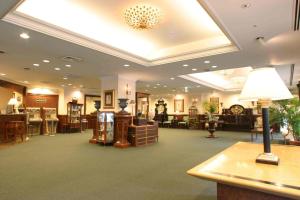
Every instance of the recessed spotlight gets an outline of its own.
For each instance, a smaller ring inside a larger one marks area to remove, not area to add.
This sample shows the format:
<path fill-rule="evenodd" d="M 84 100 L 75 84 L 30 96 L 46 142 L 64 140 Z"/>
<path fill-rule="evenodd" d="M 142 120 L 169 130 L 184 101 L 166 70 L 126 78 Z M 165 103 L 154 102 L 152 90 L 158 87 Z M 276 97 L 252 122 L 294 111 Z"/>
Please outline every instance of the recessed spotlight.
<path fill-rule="evenodd" d="M 165 89 L 167 86 L 168 85 L 164 85 Z"/>
<path fill-rule="evenodd" d="M 148 85 L 147 83 L 146 87 L 150 87 L 149 83 Z"/>
<path fill-rule="evenodd" d="M 54 70 L 59 71 L 61 70 L 61 68 L 55 67 Z"/>
<path fill-rule="evenodd" d="M 26 33 L 21 33 L 19 36 L 24 39 L 29 39 L 31 37 Z"/>
<path fill-rule="evenodd" d="M 39 67 L 40 65 L 36 63 L 37 64 L 33 64 L 33 66 Z"/>
<path fill-rule="evenodd" d="M 45 63 L 50 63 L 50 61 L 46 59 L 42 61 Z"/>
<path fill-rule="evenodd" d="M 65 85 L 63 84 L 60 86 L 65 87 Z"/>
<path fill-rule="evenodd" d="M 197 71 L 197 69 L 195 68 L 193 68 L 192 71 Z"/>
<path fill-rule="evenodd" d="M 249 3 L 245 3 L 241 5 L 241 8 L 245 8 L 244 9 L 252 7 L 251 6 L 251 4 Z"/>
<path fill-rule="evenodd" d="M 214 65 L 210 67 L 214 68 L 217 68 L 219 66 Z"/>
<path fill-rule="evenodd" d="M 158 86 L 160 86 L 160 83 L 155 84 Z"/>
<path fill-rule="evenodd" d="M 173 80 L 176 78 L 172 77 L 169 79 Z"/>
<path fill-rule="evenodd" d="M 23 80 L 23 83 L 28 84 L 29 82 L 25 80 L 24 82 Z"/>
<path fill-rule="evenodd" d="M 198 85 L 195 87 L 199 88 L 202 86 Z"/>
<path fill-rule="evenodd" d="M 68 80 L 68 77 L 63 77 L 64 80 Z"/>
<path fill-rule="evenodd" d="M 70 84 L 69 82 L 68 86 L 72 86 L 71 82 Z"/>
<path fill-rule="evenodd" d="M 1 76 L 6 76 L 6 74 L 4 73 L 0 73 Z"/>
<path fill-rule="evenodd" d="M 71 65 L 70 64 L 66 64 L 65 67 L 71 68 Z"/>
<path fill-rule="evenodd" d="M 174 89 L 171 91 L 175 92 L 177 90 Z"/>
<path fill-rule="evenodd" d="M 155 86 L 152 88 L 156 89 L 158 87 Z"/>
<path fill-rule="evenodd" d="M 83 88 L 83 85 L 80 85 L 80 88 Z"/>
<path fill-rule="evenodd" d="M 122 65 L 125 67 L 129 67 L 131 65 L 127 64 Z"/>
<path fill-rule="evenodd" d="M 204 62 L 205 64 L 209 64 L 211 62 L 209 60 L 205 60 Z"/>
<path fill-rule="evenodd" d="M 181 65 L 184 67 L 188 67 L 190 65 L 186 64 Z"/>
<path fill-rule="evenodd" d="M 145 91 L 146 92 L 148 92 L 147 88 Z"/>

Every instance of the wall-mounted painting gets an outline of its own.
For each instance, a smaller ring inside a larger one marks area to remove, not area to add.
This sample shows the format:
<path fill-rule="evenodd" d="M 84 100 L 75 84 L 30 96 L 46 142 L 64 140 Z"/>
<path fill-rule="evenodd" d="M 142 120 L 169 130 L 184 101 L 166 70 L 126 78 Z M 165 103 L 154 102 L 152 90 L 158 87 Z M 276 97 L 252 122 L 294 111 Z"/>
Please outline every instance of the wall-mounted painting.
<path fill-rule="evenodd" d="M 175 99 L 174 102 L 174 112 L 184 112 L 184 99 Z"/>
<path fill-rule="evenodd" d="M 217 108 L 215 113 L 219 113 L 219 97 L 210 97 L 210 103 L 211 103 L 215 104 Z"/>
<path fill-rule="evenodd" d="M 105 90 L 104 93 L 104 106 L 103 104 L 104 109 L 114 109 L 114 90 Z"/>

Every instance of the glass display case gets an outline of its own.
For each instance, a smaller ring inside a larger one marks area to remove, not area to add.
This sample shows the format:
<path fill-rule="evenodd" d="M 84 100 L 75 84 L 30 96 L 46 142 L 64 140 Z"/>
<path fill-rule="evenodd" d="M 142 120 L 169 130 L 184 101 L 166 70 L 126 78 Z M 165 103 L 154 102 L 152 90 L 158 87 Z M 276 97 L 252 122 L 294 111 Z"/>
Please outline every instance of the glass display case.
<path fill-rule="evenodd" d="M 69 102 L 67 105 L 67 122 L 69 125 L 71 133 L 72 132 L 80 132 L 81 130 L 81 118 L 82 108 L 83 104 L 79 104 L 75 102 Z"/>
<path fill-rule="evenodd" d="M 38 135 L 40 135 L 42 122 L 43 121 L 41 115 L 41 109 L 37 107 L 28 107 L 27 106 L 26 111 L 28 114 L 28 132 L 29 136 Z"/>
<path fill-rule="evenodd" d="M 99 136 L 98 142 L 104 144 L 104 145 L 107 144 L 113 143 L 114 139 L 114 119 L 115 115 L 114 112 L 98 112 L 97 115 L 98 126 Z"/>
<path fill-rule="evenodd" d="M 57 117 L 57 112 L 56 108 L 43 108 L 44 118 L 44 125 L 45 123 L 44 130 L 44 135 L 48 135 L 52 136 L 56 134 L 57 126 L 59 121 Z"/>

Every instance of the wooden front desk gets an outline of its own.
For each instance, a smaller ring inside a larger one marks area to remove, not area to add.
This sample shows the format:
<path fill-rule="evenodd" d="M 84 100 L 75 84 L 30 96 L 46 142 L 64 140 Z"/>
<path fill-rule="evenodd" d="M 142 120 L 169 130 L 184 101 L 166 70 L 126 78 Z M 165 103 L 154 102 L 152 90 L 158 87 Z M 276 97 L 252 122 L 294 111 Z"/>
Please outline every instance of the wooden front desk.
<path fill-rule="evenodd" d="M 25 114 L 0 114 L 0 142 L 5 142 L 4 133 L 5 135 L 5 126 L 7 122 L 12 121 L 23 121 L 24 123 L 24 127 L 25 127 L 23 135 L 26 136 L 27 134 L 27 115 Z"/>
<path fill-rule="evenodd" d="M 232 200 L 236 199 L 243 200 L 257 199 L 268 200 L 281 200 L 300 199 L 300 147 L 296 146 L 278 145 L 272 145 L 272 152 L 279 156 L 280 162 L 278 166 L 273 165 L 261 164 L 255 162 L 257 155 L 263 152 L 263 145 L 243 142 L 238 142 L 215 156 L 188 171 L 188 174 L 199 178 L 217 182 L 218 200 Z"/>

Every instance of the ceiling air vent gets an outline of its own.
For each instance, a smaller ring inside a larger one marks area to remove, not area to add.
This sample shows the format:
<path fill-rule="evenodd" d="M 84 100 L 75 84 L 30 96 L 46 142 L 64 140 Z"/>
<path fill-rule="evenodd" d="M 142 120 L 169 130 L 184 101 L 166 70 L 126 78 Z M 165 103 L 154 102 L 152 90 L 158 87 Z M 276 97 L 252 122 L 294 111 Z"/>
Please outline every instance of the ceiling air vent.
<path fill-rule="evenodd" d="M 63 61 L 70 62 L 74 62 L 72 63 L 77 62 L 82 62 L 83 60 L 83 58 L 71 56 L 65 56 L 61 58 Z"/>
<path fill-rule="evenodd" d="M 0 50 L 0 54 L 5 54 L 5 51 Z"/>

